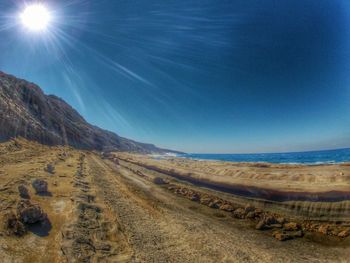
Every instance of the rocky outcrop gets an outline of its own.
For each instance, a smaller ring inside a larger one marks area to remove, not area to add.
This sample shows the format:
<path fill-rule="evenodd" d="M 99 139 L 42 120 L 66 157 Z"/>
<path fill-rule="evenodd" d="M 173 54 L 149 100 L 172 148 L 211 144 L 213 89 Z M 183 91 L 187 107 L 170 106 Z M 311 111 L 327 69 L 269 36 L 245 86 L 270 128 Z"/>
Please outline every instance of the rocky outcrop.
<path fill-rule="evenodd" d="M 90 124 L 75 110 L 62 99 L 52 95 L 45 95 L 37 85 L 4 73 L 0 72 L 0 141 L 4 141 L 14 137 L 23 137 L 27 139 L 37 141 L 43 144 L 54 145 L 69 145 L 77 148 L 86 149 L 92 149 L 104 151 L 113 151 L 111 150 L 147 153 L 158 153 L 171 152 L 173 151 L 157 148 L 155 145 L 136 142 L 119 136 L 109 131 L 104 130 Z"/>
<path fill-rule="evenodd" d="M 19 218 L 22 223 L 27 224 L 32 224 L 45 221 L 47 218 L 47 216 L 43 211 L 39 205 L 31 203 L 29 200 L 21 200 L 17 206 L 17 213 Z"/>

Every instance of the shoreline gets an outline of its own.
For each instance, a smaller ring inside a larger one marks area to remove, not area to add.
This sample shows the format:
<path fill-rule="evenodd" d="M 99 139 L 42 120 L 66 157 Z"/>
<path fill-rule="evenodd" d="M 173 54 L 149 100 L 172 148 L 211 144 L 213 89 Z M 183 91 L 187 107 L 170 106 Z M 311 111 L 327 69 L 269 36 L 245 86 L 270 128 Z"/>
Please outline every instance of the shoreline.
<path fill-rule="evenodd" d="M 350 220 L 350 163 L 338 164 L 324 164 L 316 165 L 263 163 L 214 161 L 204 160 L 199 161 L 181 157 L 173 157 L 161 159 L 155 159 L 151 156 L 123 153 L 117 153 L 116 157 L 122 160 L 144 168 L 170 177 L 203 189 L 208 189 L 236 197 L 243 200 L 248 200 L 260 203 L 263 208 L 266 204 L 273 210 L 283 211 L 293 216 L 326 220 Z"/>

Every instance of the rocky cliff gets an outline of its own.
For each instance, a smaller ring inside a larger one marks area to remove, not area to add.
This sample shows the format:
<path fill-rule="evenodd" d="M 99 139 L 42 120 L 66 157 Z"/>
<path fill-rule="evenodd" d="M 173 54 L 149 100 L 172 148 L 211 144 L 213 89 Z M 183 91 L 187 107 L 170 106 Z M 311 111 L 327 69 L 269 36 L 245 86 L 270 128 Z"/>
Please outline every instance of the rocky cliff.
<path fill-rule="evenodd" d="M 4 141 L 14 137 L 22 137 L 49 145 L 68 145 L 82 149 L 93 149 L 101 151 L 108 151 L 112 150 L 137 152 L 144 153 L 162 153 L 171 151 L 158 148 L 155 145 L 136 142 L 119 136 L 114 133 L 89 124 L 81 115 L 63 100 L 53 95 L 45 95 L 37 85 L 4 73 L 0 71 L 0 141 Z"/>

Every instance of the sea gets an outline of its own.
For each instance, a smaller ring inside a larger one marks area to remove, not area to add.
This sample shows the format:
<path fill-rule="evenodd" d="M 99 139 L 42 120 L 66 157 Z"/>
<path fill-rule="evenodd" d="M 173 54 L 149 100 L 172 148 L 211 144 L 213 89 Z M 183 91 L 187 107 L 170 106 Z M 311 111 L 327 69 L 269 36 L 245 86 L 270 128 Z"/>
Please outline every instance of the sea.
<path fill-rule="evenodd" d="M 285 164 L 308 164 L 313 165 L 328 163 L 337 163 L 350 162 L 350 147 L 345 149 L 327 150 L 317 151 L 299 152 L 277 153 L 269 153 L 247 154 L 183 154 L 176 155 L 179 157 L 190 158 L 200 160 L 214 160 L 234 162 L 263 162 Z"/>

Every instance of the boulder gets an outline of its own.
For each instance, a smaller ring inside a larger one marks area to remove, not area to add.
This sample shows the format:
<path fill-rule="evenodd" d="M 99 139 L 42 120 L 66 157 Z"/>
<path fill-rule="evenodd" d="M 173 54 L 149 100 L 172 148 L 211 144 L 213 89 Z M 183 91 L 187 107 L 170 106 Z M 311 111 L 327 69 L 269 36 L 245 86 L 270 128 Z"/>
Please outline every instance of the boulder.
<path fill-rule="evenodd" d="M 37 179 L 32 182 L 33 189 L 34 188 L 37 194 L 38 193 L 47 193 L 48 191 L 48 184 L 45 180 Z"/>
<path fill-rule="evenodd" d="M 18 219 L 14 212 L 13 213 L 12 211 L 4 215 L 4 228 L 8 235 L 10 235 L 23 236 L 25 233 L 26 235 L 26 229 L 22 222 Z"/>
<path fill-rule="evenodd" d="M 39 222 L 45 221 L 47 217 L 47 215 L 46 215 L 38 204 L 33 204 L 28 200 L 22 200 L 18 203 L 17 208 L 17 213 L 21 222 L 25 224 L 33 224 Z"/>
<path fill-rule="evenodd" d="M 244 219 L 246 215 L 245 210 L 242 208 L 237 208 L 233 213 L 233 217 L 236 218 L 240 219 Z"/>
<path fill-rule="evenodd" d="M 19 185 L 18 187 L 18 191 L 20 195 L 21 198 L 25 198 L 26 199 L 30 198 L 29 193 L 29 192 L 26 186 L 22 185 Z"/>

